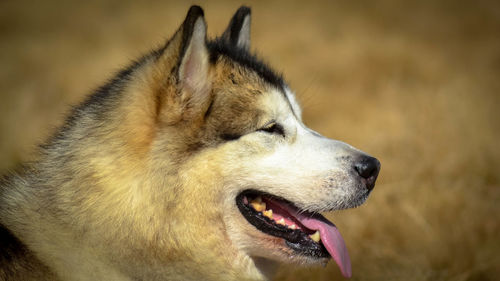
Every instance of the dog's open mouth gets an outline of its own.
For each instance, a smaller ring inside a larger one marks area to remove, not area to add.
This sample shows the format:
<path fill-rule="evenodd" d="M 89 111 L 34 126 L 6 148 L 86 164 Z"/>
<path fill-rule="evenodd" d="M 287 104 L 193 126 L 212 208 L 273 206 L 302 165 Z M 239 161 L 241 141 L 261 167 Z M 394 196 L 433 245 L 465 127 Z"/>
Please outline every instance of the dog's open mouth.
<path fill-rule="evenodd" d="M 251 224 L 261 231 L 267 234 L 284 239 L 286 245 L 299 254 L 319 258 L 326 258 L 331 256 L 339 266 L 342 273 L 345 277 L 351 277 L 351 268 L 350 259 L 343 239 L 335 225 L 320 214 L 303 211 L 294 206 L 291 202 L 275 196 L 255 191 L 244 191 L 237 196 L 236 203 L 240 211 L 247 220 Z"/>

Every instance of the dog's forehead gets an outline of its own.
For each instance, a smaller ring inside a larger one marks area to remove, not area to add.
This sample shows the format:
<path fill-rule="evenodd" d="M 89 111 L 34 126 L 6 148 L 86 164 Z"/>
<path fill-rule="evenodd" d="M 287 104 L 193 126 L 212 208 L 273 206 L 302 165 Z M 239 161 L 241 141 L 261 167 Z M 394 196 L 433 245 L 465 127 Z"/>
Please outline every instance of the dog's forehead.
<path fill-rule="evenodd" d="M 271 82 L 253 69 L 227 59 L 221 59 L 217 65 L 215 79 L 216 90 L 222 97 L 217 98 L 223 99 L 226 105 L 243 105 L 237 106 L 240 110 L 258 112 L 261 114 L 270 115 L 276 118 L 293 114 L 300 120 L 300 108 L 293 93 L 284 82 L 276 83 Z"/>
<path fill-rule="evenodd" d="M 257 103 L 260 108 L 273 120 L 278 121 L 291 117 L 295 117 L 296 113 L 294 110 L 294 106 L 287 93 L 280 89 L 269 87 L 259 98 Z"/>

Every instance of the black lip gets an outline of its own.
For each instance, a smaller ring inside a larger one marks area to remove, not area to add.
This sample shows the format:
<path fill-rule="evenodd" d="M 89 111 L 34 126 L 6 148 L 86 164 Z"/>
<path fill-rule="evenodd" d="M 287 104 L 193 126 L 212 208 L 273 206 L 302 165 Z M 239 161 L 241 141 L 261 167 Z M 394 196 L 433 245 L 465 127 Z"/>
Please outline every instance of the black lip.
<path fill-rule="evenodd" d="M 250 197 L 261 196 L 273 198 L 275 200 L 283 201 L 291 204 L 289 201 L 266 193 L 253 190 L 248 190 L 239 194 L 236 198 L 236 204 L 242 214 L 247 220 L 251 224 L 260 231 L 270 235 L 284 239 L 287 246 L 299 254 L 306 256 L 318 258 L 329 258 L 330 255 L 322 243 L 317 243 L 310 239 L 307 233 L 299 229 L 293 230 L 281 225 L 275 223 L 270 219 L 264 216 L 243 202 L 244 196 Z"/>

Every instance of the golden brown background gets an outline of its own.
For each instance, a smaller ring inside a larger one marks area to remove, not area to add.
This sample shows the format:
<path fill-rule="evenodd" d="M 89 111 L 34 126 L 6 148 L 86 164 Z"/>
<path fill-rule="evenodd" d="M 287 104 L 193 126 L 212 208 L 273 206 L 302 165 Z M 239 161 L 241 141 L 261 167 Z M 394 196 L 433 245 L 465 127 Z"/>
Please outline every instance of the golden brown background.
<path fill-rule="evenodd" d="M 354 280 L 500 280 L 500 113 L 500 1 L 383 1 L 259 1 L 242 3 L 237 1 L 199 1 L 205 10 L 210 36 L 220 34 L 236 9 L 243 3 L 253 8 L 252 48 L 279 71 L 283 72 L 304 105 L 304 120 L 309 126 L 327 136 L 345 141 L 379 158 L 382 163 L 382 170 L 376 188 L 366 204 L 359 208 L 335 213 L 331 216 L 343 234 L 352 257 Z M 44 140 L 63 119 L 65 112 L 132 59 L 156 46 L 172 34 L 184 18 L 191 1 L 3 1 L 0 5 L 0 169 L 2 173 L 32 156 L 38 143 Z M 331 262 L 326 268 L 297 269 L 291 266 L 282 268 L 276 280 L 342 280 L 335 264 Z"/>

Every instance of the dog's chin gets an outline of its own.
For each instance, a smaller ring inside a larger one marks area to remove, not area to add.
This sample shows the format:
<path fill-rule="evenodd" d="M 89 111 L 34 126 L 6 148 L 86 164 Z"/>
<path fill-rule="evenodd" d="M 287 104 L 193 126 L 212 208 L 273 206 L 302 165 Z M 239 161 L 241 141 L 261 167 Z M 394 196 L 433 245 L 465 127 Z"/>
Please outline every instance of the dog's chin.
<path fill-rule="evenodd" d="M 344 276 L 349 277 L 351 273 L 351 266 L 344 241 L 334 224 L 321 215 L 298 208 L 291 202 L 283 198 L 270 194 L 254 190 L 247 190 L 240 193 L 236 198 L 236 204 L 240 212 L 249 224 L 256 228 L 253 232 L 248 234 L 253 240 L 252 255 L 268 258 L 282 262 L 309 265 L 325 265 L 331 257 L 338 264 Z"/>
<path fill-rule="evenodd" d="M 287 243 L 284 239 L 276 239 L 275 241 L 271 241 L 262 237 L 258 238 L 253 236 L 252 242 L 254 246 L 249 255 L 253 257 L 264 258 L 285 264 L 294 264 L 302 266 L 324 266 L 330 261 L 331 257 L 320 257 L 301 254 L 297 254 L 296 250 L 292 249 Z"/>
<path fill-rule="evenodd" d="M 330 210 L 328 211 L 333 211 L 347 209 L 356 208 L 360 206 L 365 203 L 365 202 L 368 198 L 370 194 L 370 191 L 364 191 L 363 193 L 359 192 L 350 200 L 346 203 L 341 206 L 343 207 L 337 208 L 332 209 L 334 210 Z"/>

